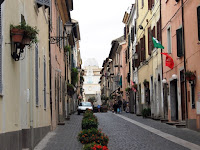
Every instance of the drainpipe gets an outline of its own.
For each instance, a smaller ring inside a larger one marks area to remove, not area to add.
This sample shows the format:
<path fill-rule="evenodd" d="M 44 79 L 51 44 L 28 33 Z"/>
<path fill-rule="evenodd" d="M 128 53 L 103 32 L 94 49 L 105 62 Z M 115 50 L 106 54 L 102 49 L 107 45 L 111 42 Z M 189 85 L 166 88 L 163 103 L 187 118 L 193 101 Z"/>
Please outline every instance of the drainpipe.
<path fill-rule="evenodd" d="M 161 62 L 162 76 L 161 80 L 162 88 L 163 102 L 163 116 L 164 114 L 163 118 L 165 118 L 165 113 L 166 115 L 165 109 L 165 105 L 164 94 L 164 90 L 167 90 L 163 88 L 162 79 L 163 81 L 163 55 L 161 54 Z M 162 22 L 161 7 L 161 0 L 160 1 L 160 28 L 159 26 L 160 30 L 160 40 L 162 44 Z M 163 52 L 161 48 L 161 53 Z"/>
<path fill-rule="evenodd" d="M 184 9 L 183 0 L 181 0 L 182 14 L 182 32 L 183 36 L 182 37 L 183 45 L 182 43 L 183 48 L 184 60 L 184 72 L 186 72 L 186 62 L 185 49 L 185 45 L 184 30 Z M 187 118 L 188 120 L 188 111 L 187 96 L 187 84 L 185 76 L 184 77 L 185 89 L 185 93 L 186 107 L 185 106 L 186 112 L 186 125 L 188 128 L 188 123 Z"/>

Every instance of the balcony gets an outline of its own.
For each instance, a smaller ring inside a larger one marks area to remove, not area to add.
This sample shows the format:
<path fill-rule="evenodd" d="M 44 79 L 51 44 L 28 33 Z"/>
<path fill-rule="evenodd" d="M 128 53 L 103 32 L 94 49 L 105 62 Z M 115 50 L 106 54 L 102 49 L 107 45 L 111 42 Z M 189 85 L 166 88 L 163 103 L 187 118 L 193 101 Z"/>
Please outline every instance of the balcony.
<path fill-rule="evenodd" d="M 45 6 L 45 8 L 51 7 L 50 6 L 50 0 L 36 0 L 36 2 L 38 6 L 38 8 L 43 7 L 41 6 Z"/>

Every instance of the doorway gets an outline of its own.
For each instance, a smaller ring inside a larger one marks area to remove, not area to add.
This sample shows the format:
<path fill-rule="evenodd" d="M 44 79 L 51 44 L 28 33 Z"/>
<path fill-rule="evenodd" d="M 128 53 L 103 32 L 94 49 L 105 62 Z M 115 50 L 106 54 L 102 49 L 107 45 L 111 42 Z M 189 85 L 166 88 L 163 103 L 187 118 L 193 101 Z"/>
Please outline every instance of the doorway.
<path fill-rule="evenodd" d="M 171 110 L 171 120 L 174 121 L 178 120 L 178 102 L 177 87 L 177 80 L 175 79 L 176 80 L 172 80 L 170 83 L 170 96 Z"/>
<path fill-rule="evenodd" d="M 186 116 L 186 112 L 185 99 L 185 88 L 184 75 L 184 71 L 183 69 L 180 73 L 180 80 L 181 84 L 180 82 L 181 86 L 181 106 L 182 120 L 185 120 Z"/>

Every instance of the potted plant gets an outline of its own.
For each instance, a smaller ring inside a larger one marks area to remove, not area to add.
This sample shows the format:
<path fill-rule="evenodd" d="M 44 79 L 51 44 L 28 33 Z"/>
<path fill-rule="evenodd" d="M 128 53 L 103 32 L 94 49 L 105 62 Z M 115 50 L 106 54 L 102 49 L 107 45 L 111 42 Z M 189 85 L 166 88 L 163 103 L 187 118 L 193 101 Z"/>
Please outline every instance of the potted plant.
<path fill-rule="evenodd" d="M 194 72 L 188 70 L 185 72 L 185 76 L 186 80 L 191 81 L 195 80 L 196 77 Z"/>
<path fill-rule="evenodd" d="M 133 87 L 137 92 L 137 84 L 134 84 Z"/>
<path fill-rule="evenodd" d="M 68 83 L 67 86 L 67 91 L 68 95 L 72 96 L 74 93 L 74 89 L 73 85 Z"/>
<path fill-rule="evenodd" d="M 20 26 L 22 25 L 13 26 L 15 25 L 10 25 L 10 31 L 12 39 L 12 41 L 17 43 L 21 43 L 24 35 L 24 29 Z"/>
<path fill-rule="evenodd" d="M 37 27 L 32 27 L 25 23 L 26 22 L 21 22 L 20 25 L 14 26 L 15 25 L 10 25 L 10 30 L 12 38 L 12 41 L 15 42 L 22 43 L 24 45 L 30 45 L 30 44 L 38 42 L 37 37 L 38 32 Z"/>
<path fill-rule="evenodd" d="M 64 48 L 64 52 L 69 52 L 69 54 L 71 49 L 70 46 L 66 45 Z"/>

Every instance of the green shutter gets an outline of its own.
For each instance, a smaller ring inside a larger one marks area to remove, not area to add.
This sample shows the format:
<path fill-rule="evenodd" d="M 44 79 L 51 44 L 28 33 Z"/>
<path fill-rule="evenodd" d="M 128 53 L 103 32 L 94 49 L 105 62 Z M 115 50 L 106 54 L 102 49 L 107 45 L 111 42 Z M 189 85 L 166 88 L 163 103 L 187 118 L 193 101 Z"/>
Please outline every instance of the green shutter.
<path fill-rule="evenodd" d="M 2 82 L 2 24 L 1 11 L 1 4 L 0 6 L 0 92 L 1 94 L 3 89 Z"/>
<path fill-rule="evenodd" d="M 182 38 L 182 28 L 176 30 L 177 44 L 177 56 L 179 57 L 183 56 L 183 52 L 182 43 L 183 45 Z"/>

